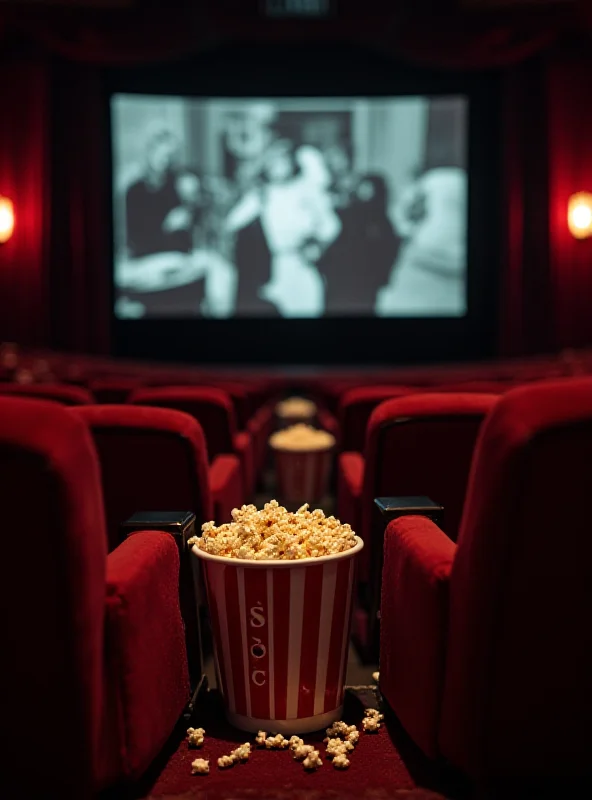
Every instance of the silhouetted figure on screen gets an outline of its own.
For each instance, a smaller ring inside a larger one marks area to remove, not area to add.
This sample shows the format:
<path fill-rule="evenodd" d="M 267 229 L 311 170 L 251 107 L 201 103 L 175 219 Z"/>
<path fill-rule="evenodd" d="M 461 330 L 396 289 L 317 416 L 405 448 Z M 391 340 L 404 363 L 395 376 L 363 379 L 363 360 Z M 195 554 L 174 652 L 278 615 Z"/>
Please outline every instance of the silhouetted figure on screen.
<path fill-rule="evenodd" d="M 320 151 L 310 146 L 296 147 L 291 140 L 277 139 L 267 152 L 259 186 L 245 196 L 229 216 L 228 227 L 236 231 L 235 261 L 239 275 L 237 313 L 279 313 L 283 317 L 321 317 L 324 309 L 324 283 L 310 256 L 313 248 L 334 240 L 340 229 L 340 222 L 333 209 L 328 189 L 330 178 Z"/>
<path fill-rule="evenodd" d="M 377 175 L 367 175 L 360 180 L 347 205 L 337 209 L 342 225 L 341 233 L 325 251 L 318 262 L 319 269 L 326 279 L 326 315 L 374 315 L 378 290 L 387 284 L 398 255 L 401 243 L 388 216 L 388 191 L 384 177 Z"/>
<path fill-rule="evenodd" d="M 128 255 L 133 258 L 165 252 L 189 252 L 192 247 L 192 236 L 193 216 L 189 205 L 183 205 L 184 179 L 188 184 L 193 176 L 188 175 L 179 182 L 175 169 L 178 147 L 176 139 L 170 131 L 162 129 L 155 132 L 147 143 L 144 175 L 127 190 L 125 199 Z"/>
<path fill-rule="evenodd" d="M 176 136 L 169 130 L 159 125 L 154 127 L 146 142 L 142 177 L 130 186 L 125 195 L 125 209 L 126 229 L 125 255 L 118 264 L 117 282 L 120 293 L 115 312 L 126 317 L 151 315 L 164 316 L 192 316 L 199 313 L 204 296 L 204 267 L 194 263 L 194 233 L 202 212 L 201 182 L 197 174 L 189 170 L 178 168 L 179 145 Z"/>

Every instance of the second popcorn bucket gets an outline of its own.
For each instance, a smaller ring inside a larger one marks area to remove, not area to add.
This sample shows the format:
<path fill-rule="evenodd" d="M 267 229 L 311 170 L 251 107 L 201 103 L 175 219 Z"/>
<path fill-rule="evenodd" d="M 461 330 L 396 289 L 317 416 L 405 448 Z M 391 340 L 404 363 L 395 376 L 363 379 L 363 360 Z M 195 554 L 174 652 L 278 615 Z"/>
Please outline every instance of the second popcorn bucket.
<path fill-rule="evenodd" d="M 282 501 L 291 504 L 300 504 L 306 500 L 318 501 L 327 495 L 330 479 L 335 442 L 335 438 L 326 431 L 315 429 L 305 424 L 299 424 L 277 432 L 270 437 L 269 444 L 274 455 L 278 488 L 278 494 Z"/>
<path fill-rule="evenodd" d="M 321 557 L 292 560 L 253 560 L 214 555 L 193 546 L 194 569 L 202 565 L 211 619 L 218 681 L 228 721 L 237 728 L 251 732 L 264 731 L 285 734 L 303 734 L 324 728 L 342 717 L 346 666 L 348 654 L 356 557 L 363 547 L 363 541 L 356 535 L 354 546 L 342 552 Z"/>

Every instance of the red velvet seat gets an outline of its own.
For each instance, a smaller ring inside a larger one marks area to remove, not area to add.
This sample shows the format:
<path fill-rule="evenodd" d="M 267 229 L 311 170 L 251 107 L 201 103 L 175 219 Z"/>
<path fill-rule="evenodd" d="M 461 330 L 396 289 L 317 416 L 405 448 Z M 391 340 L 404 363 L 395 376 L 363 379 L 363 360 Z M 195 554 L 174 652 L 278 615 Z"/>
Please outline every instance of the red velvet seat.
<path fill-rule="evenodd" d="M 0 480 L 2 487 L 2 579 L 0 583 L 1 634 L 4 657 L 0 693 L 0 744 L 2 748 L 1 797 L 54 797 L 86 800 L 102 787 L 139 777 L 159 753 L 181 714 L 188 697 L 187 661 L 179 602 L 179 555 L 174 538 L 159 532 L 142 532 L 130 537 L 108 556 L 98 459 L 87 427 L 73 413 L 53 403 L 18 398 L 0 398 Z"/>
<path fill-rule="evenodd" d="M 546 383 L 517 389 L 502 397 L 483 425 L 476 448 L 457 545 L 425 517 L 406 517 L 390 524 L 385 534 L 381 613 L 380 691 L 416 743 L 430 756 L 440 755 L 475 778 L 573 777 L 589 772 L 592 744 L 592 540 L 587 502 L 590 493 L 592 454 L 592 381 L 586 378 Z"/>
<path fill-rule="evenodd" d="M 497 396 L 473 394 L 462 395 L 427 393 L 388 400 L 377 407 L 370 418 L 364 456 L 357 453 L 343 453 L 340 457 L 338 512 L 341 520 L 350 523 L 366 542 L 360 563 L 359 576 L 362 585 L 367 584 L 365 601 L 356 610 L 354 620 L 354 637 L 363 650 L 371 644 L 371 632 L 374 622 L 369 616 L 369 611 L 378 605 L 378 597 L 373 597 L 380 589 L 380 576 L 373 573 L 380 560 L 381 538 L 372 540 L 373 499 L 378 496 L 426 496 L 444 507 L 445 530 L 451 539 L 456 539 L 462 511 L 474 446 L 482 421 L 498 400 Z"/>
<path fill-rule="evenodd" d="M 93 395 L 88 391 L 81 387 L 59 384 L 44 383 L 36 384 L 0 384 L 0 395 L 16 395 L 33 399 L 46 400 L 55 401 L 64 405 L 73 406 L 91 404 L 95 402 Z"/>
<path fill-rule="evenodd" d="M 167 408 L 185 412 L 198 420 L 205 434 L 210 461 L 220 455 L 237 454 L 241 463 L 244 499 L 248 499 L 253 492 L 255 479 L 255 459 L 251 436 L 248 432 L 238 432 L 235 410 L 231 399 L 227 393 L 218 389 L 202 387 L 175 387 L 143 388 L 133 391 L 128 402 L 133 404 Z"/>
<path fill-rule="evenodd" d="M 233 509 L 243 503 L 240 465 L 236 456 L 217 456 L 209 467 L 205 440 L 201 427 L 193 417 L 175 410 L 126 405 L 87 406 L 73 410 L 91 429 L 100 460 L 109 540 L 111 548 L 119 543 L 119 525 L 137 511 L 188 510 L 195 512 L 198 526 L 211 519 L 228 521 Z"/>

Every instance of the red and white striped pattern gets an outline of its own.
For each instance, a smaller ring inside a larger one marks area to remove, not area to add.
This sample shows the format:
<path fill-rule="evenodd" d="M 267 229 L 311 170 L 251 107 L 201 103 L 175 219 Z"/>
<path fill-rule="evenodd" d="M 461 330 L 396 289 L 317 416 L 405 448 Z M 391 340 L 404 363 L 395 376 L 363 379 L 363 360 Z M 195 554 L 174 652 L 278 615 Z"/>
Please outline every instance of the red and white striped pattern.
<path fill-rule="evenodd" d="M 282 502 L 291 503 L 314 502 L 322 499 L 327 493 L 331 467 L 332 450 L 304 451 L 292 451 L 275 449 L 276 470 L 278 483 L 278 493 Z"/>
<path fill-rule="evenodd" d="M 239 727 L 255 731 L 261 728 L 278 732 L 301 733 L 320 729 L 339 717 L 342 707 L 350 628 L 355 559 L 364 544 L 359 540 L 353 549 L 336 556 L 302 562 L 263 564 L 212 557 L 195 548 L 193 552 L 202 559 L 213 631 L 219 683 L 224 697 L 229 720 Z"/>

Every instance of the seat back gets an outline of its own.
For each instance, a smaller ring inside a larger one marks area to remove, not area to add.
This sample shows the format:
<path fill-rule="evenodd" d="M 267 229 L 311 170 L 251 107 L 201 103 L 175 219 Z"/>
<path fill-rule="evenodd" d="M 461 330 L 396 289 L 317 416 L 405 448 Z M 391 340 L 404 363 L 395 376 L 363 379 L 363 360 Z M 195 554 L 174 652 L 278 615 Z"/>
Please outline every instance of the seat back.
<path fill-rule="evenodd" d="M 85 798 L 91 797 L 101 714 L 102 660 L 105 590 L 106 544 L 98 462 L 87 427 L 58 404 L 15 398 L 0 398 L 0 485 L 2 489 L 2 549 L 0 589 L 0 635 L 4 655 L 0 691 L 0 744 L 3 765 L 0 771 L 0 797 L 40 797 Z"/>
<path fill-rule="evenodd" d="M 90 381 L 88 387 L 96 403 L 101 404 L 122 404 L 126 403 L 132 391 L 142 386 L 142 381 L 139 379 L 127 377 L 98 378 Z"/>
<path fill-rule="evenodd" d="M 352 451 L 363 452 L 368 422 L 372 413 L 376 407 L 386 400 L 407 395 L 411 391 L 404 387 L 396 386 L 374 386 L 358 387 L 347 390 L 343 395 L 339 404 L 338 415 L 340 438 L 339 445 L 341 451 Z"/>
<path fill-rule="evenodd" d="M 208 455 L 211 462 L 217 455 L 230 454 L 234 452 L 234 437 L 237 431 L 236 417 L 231 399 L 227 393 L 219 389 L 199 387 L 161 387 L 138 389 L 132 392 L 128 402 L 132 404 L 165 408 L 181 411 L 193 417 L 200 423 L 206 438 Z"/>
<path fill-rule="evenodd" d="M 443 755 L 472 774 L 576 775 L 589 768 L 592 743 L 592 541 L 588 503 L 592 486 L 592 379 L 573 379 L 533 385 L 509 392 L 500 401 L 484 425 L 476 451 L 451 579 L 449 631 L 444 699 L 439 739 Z"/>
<path fill-rule="evenodd" d="M 70 406 L 83 405 L 94 403 L 94 399 L 90 392 L 81 387 L 59 384 L 42 383 L 38 384 L 15 384 L 0 384 L 0 395 L 16 395 L 29 398 L 43 400 L 49 400 Z"/>
<path fill-rule="evenodd" d="M 199 423 L 188 415 L 174 410 L 126 405 L 82 406 L 71 410 L 88 425 L 93 436 L 100 461 L 109 546 L 111 551 L 121 542 L 120 525 L 138 511 L 194 511 L 199 525 L 212 518 L 212 504 L 209 486 L 206 443 Z"/>
<path fill-rule="evenodd" d="M 366 463 L 362 499 L 362 535 L 368 543 L 366 561 L 376 560 L 383 540 L 370 541 L 372 525 L 373 499 L 379 496 L 426 496 L 444 507 L 444 530 L 452 539 L 456 539 L 462 512 L 473 452 L 481 424 L 499 398 L 494 395 L 425 393 L 386 401 L 377 407 L 370 417 L 365 451 Z"/>

